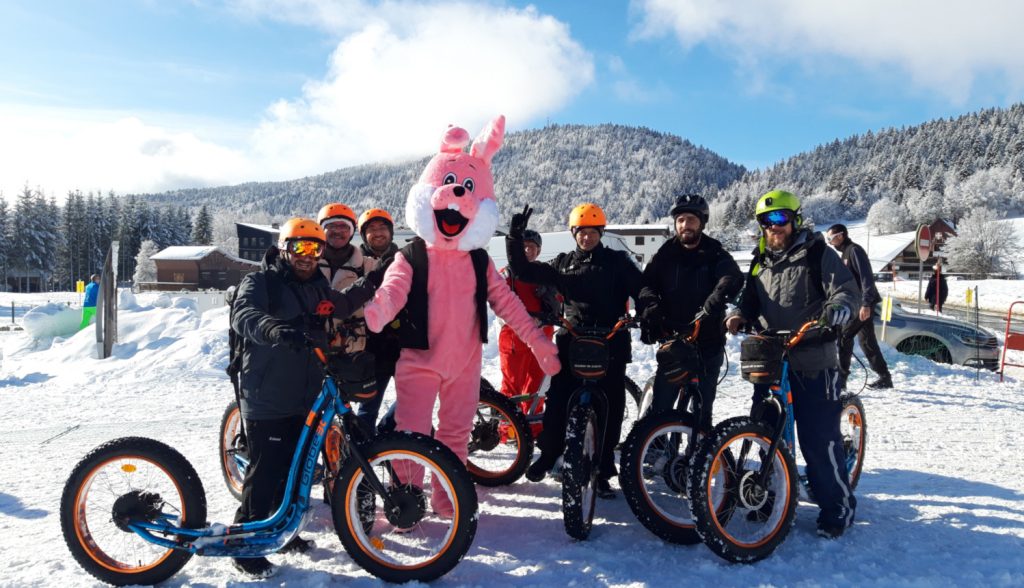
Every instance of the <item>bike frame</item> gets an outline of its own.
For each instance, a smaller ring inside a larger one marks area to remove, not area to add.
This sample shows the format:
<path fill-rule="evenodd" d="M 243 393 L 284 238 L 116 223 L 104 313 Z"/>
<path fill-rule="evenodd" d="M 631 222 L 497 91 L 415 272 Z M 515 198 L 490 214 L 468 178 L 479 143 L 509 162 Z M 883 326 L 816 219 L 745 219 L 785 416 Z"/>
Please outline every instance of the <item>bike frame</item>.
<path fill-rule="evenodd" d="M 321 390 L 308 414 L 291 461 L 284 493 L 285 499 L 275 512 L 265 519 L 229 525 L 215 523 L 200 529 L 183 528 L 170 522 L 171 517 L 164 515 L 161 522 L 131 521 L 126 526 L 147 541 L 165 547 L 207 556 L 252 557 L 264 556 L 279 551 L 290 539 L 299 533 L 308 521 L 311 488 L 314 482 L 316 464 L 329 428 L 335 417 L 340 415 L 343 435 L 350 449 L 349 457 L 356 459 L 373 491 L 383 499 L 387 511 L 396 509 L 383 485 L 350 438 L 350 422 L 354 415 L 350 405 L 342 399 L 333 378 L 326 375 Z M 179 540 L 171 540 L 156 536 L 152 532 L 177 535 Z M 319 357 L 324 360 L 322 350 L 314 349 Z"/>
<path fill-rule="evenodd" d="M 792 388 L 789 376 L 789 349 L 797 344 L 812 323 L 806 323 L 790 341 L 783 355 L 781 369 L 781 376 L 779 385 L 769 385 L 769 396 L 763 400 L 761 405 L 753 408 L 750 414 L 754 419 L 768 424 L 774 432 L 768 454 L 772 456 L 781 442 L 795 458 L 797 446 L 795 430 L 795 416 L 792 408 L 793 404 Z M 764 485 L 770 473 L 773 460 L 767 459 L 762 465 L 758 475 L 758 483 Z M 767 406 L 775 407 L 778 415 L 774 424 L 766 421 L 763 417 Z M 847 454 L 846 461 L 847 472 L 851 468 L 856 458 Z M 800 480 L 802 484 L 807 485 L 806 475 L 800 474 Z"/>

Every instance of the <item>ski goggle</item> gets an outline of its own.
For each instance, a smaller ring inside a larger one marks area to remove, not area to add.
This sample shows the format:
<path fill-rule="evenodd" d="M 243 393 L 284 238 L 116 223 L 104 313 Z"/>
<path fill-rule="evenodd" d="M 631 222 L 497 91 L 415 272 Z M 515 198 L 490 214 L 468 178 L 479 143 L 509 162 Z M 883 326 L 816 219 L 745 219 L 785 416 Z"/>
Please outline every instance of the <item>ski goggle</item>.
<path fill-rule="evenodd" d="M 287 241 L 287 250 L 294 255 L 303 256 L 308 256 L 321 257 L 323 250 L 323 243 L 315 240 L 301 239 L 295 239 Z"/>
<path fill-rule="evenodd" d="M 775 210 L 760 214 L 757 218 L 757 221 L 762 228 L 768 228 L 772 226 L 781 226 L 791 223 L 795 217 L 795 212 L 788 210 Z"/>

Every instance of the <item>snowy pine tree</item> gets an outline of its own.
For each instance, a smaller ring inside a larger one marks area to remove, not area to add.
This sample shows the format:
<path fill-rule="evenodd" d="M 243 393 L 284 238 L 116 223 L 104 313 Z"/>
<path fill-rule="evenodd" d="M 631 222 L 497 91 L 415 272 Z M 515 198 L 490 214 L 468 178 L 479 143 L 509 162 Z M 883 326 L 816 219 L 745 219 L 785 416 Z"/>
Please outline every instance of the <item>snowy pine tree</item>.
<path fill-rule="evenodd" d="M 210 245 L 213 241 L 213 234 L 212 219 L 205 204 L 200 209 L 196 216 L 191 237 L 191 241 L 193 245 Z"/>
<path fill-rule="evenodd" d="M 161 250 L 153 240 L 145 240 L 141 243 L 140 248 L 135 260 L 135 270 L 133 276 L 133 283 L 137 286 L 142 283 L 155 282 L 157 279 L 157 273 L 155 261 L 150 258 Z"/>

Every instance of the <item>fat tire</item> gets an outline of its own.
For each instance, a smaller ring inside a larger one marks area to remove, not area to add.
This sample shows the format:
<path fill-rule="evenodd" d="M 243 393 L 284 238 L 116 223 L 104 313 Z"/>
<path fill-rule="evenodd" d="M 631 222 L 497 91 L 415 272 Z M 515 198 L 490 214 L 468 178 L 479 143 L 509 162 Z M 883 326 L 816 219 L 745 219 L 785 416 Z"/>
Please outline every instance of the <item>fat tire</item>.
<path fill-rule="evenodd" d="M 713 460 L 725 446 L 738 437 L 752 435 L 767 439 L 772 436 L 770 429 L 765 425 L 748 417 L 737 417 L 725 420 L 714 428 L 711 435 L 699 443 L 691 464 L 689 480 L 687 485 L 697 531 L 704 543 L 718 556 L 733 563 L 753 563 L 769 556 L 787 537 L 795 521 L 798 493 L 798 470 L 794 459 L 790 452 L 781 445 L 775 450 L 786 471 L 788 486 L 784 512 L 780 522 L 772 534 L 755 546 L 740 545 L 732 537 L 723 531 L 717 522 L 719 513 L 727 510 L 720 507 L 717 512 L 712 508 L 708 490 Z M 730 479 L 725 484 L 730 495 L 734 495 L 736 479 Z M 735 495 L 725 499 L 730 505 L 736 500 Z M 730 468 L 736 465 L 730 461 Z"/>
<path fill-rule="evenodd" d="M 185 528 L 202 528 L 206 523 L 206 497 L 201 481 L 191 464 L 177 451 L 165 444 L 151 439 L 139 437 L 125 437 L 110 441 L 92 450 L 75 466 L 63 490 L 60 506 L 61 527 L 64 539 L 74 558 L 85 571 L 101 581 L 118 586 L 137 584 L 151 585 L 167 580 L 180 570 L 191 558 L 193 553 L 171 549 L 156 565 L 137 571 L 114 570 L 97 560 L 95 553 L 98 548 L 94 543 L 91 547 L 79 535 L 76 525 L 76 502 L 86 480 L 95 469 L 118 457 L 133 457 L 145 459 L 157 465 L 172 479 L 180 491 L 184 513 L 180 525 Z M 131 565 L 128 561 L 118 563 Z"/>
<path fill-rule="evenodd" d="M 487 470 L 480 464 L 474 462 L 472 453 L 468 457 L 466 466 L 474 482 L 480 486 L 493 487 L 511 484 L 521 478 L 529 466 L 534 447 L 534 442 L 530 428 L 524 416 L 515 403 L 489 385 L 483 386 L 486 380 L 481 379 L 481 387 L 479 403 L 497 411 L 509 425 L 517 439 L 517 449 L 515 459 L 510 466 L 502 470 Z"/>
<path fill-rule="evenodd" d="M 691 416 L 676 409 L 662 413 L 647 415 L 638 421 L 623 444 L 620 460 L 619 483 L 630 509 L 644 527 L 663 540 L 676 544 L 695 544 L 701 541 L 691 517 L 691 524 L 682 524 L 667 518 L 652 502 L 644 476 L 644 450 L 660 432 L 668 428 L 683 427 L 688 428 L 692 439 L 693 424 Z M 680 500 L 687 500 L 684 489 Z"/>
<path fill-rule="evenodd" d="M 597 454 L 600 450 L 600 442 L 597 438 L 600 430 L 596 412 L 592 406 L 577 404 L 571 408 L 567 422 L 565 446 L 562 471 L 562 499 L 563 521 L 566 533 L 577 540 L 586 540 L 591 533 L 596 501 Z M 593 447 L 588 447 L 586 441 L 587 426 L 592 425 L 594 430 Z"/>
<path fill-rule="evenodd" d="M 863 466 L 868 438 L 868 429 L 865 409 L 859 397 L 851 394 L 841 396 L 842 408 L 841 418 L 846 415 L 850 409 L 856 410 L 859 418 L 861 427 L 859 445 L 859 449 L 855 458 L 851 460 L 849 454 L 849 449 L 852 445 L 853 440 L 844 438 L 844 448 L 847 452 L 848 473 L 851 493 L 856 488 L 863 470 Z"/>
<path fill-rule="evenodd" d="M 241 501 L 242 495 L 242 484 L 244 477 L 244 472 L 240 472 L 241 477 L 236 477 L 236 473 L 230 461 L 234 458 L 227 451 L 234 448 L 227 438 L 230 433 L 228 429 L 231 425 L 234 418 L 242 418 L 237 402 L 232 401 L 226 406 L 222 415 L 219 430 L 219 458 L 222 476 L 229 492 L 236 500 Z"/>
<path fill-rule="evenodd" d="M 359 451 L 371 464 L 378 456 L 395 452 L 413 453 L 431 464 L 447 476 L 454 492 L 456 527 L 446 549 L 431 561 L 414 567 L 397 567 L 376 559 L 349 525 L 359 523 L 359 512 L 347 512 L 349 501 L 345 498 L 348 492 L 358 492 L 357 474 L 361 471 L 355 459 L 345 459 L 335 484 L 331 504 L 335 529 L 346 551 L 355 562 L 372 575 L 391 583 L 418 582 L 430 582 L 444 575 L 456 566 L 470 549 L 476 532 L 479 513 L 475 486 L 466 468 L 451 450 L 431 437 L 411 432 L 391 432 L 359 445 Z"/>

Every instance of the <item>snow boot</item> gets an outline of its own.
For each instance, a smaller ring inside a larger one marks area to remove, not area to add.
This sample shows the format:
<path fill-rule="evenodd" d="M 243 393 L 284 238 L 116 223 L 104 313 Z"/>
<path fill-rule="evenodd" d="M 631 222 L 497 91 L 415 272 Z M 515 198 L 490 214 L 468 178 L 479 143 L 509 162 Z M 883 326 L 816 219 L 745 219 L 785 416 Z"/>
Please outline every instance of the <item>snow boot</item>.
<path fill-rule="evenodd" d="M 884 389 L 889 389 L 893 388 L 893 386 L 890 374 L 885 374 L 880 376 L 877 380 L 866 385 L 868 388 L 873 390 Z"/>
<path fill-rule="evenodd" d="M 249 576 L 260 579 L 266 579 L 271 577 L 277 572 L 277 567 L 264 557 L 255 557 L 253 558 L 232 558 L 233 566 L 238 570 Z"/>

